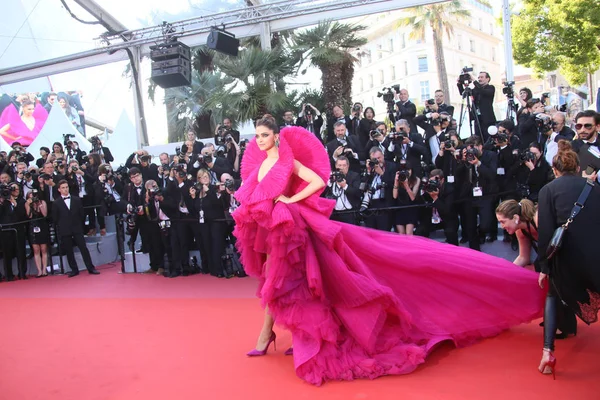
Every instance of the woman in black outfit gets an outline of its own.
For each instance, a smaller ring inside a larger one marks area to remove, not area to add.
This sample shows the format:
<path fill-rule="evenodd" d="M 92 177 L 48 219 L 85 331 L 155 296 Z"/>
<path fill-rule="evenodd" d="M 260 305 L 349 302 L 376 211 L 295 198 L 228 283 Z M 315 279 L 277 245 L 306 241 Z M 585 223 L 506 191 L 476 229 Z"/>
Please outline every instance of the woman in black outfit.
<path fill-rule="evenodd" d="M 570 223 L 564 237 L 562 246 L 550 261 L 543 257 L 540 263 L 541 271 L 539 281 L 541 288 L 549 277 L 549 291 L 545 306 L 544 347 L 543 355 L 539 368 L 540 372 L 554 374 L 556 360 L 553 355 L 557 323 L 556 312 L 559 300 L 566 304 L 586 323 L 596 322 L 598 310 L 600 306 L 600 271 L 596 252 L 597 238 L 600 233 L 600 189 L 596 184 L 592 188 L 582 210 Z M 553 161 L 553 169 L 556 179 L 540 190 L 538 209 L 539 233 L 539 254 L 545 255 L 555 230 L 567 222 L 575 204 L 587 184 L 586 179 L 579 176 L 580 167 L 578 157 L 567 141 L 559 141 L 559 150 Z"/>
<path fill-rule="evenodd" d="M 375 114 L 373 107 L 366 107 L 363 114 L 364 118 L 359 121 L 358 137 L 361 145 L 361 148 L 365 148 L 367 144 L 370 139 L 370 132 L 376 129 L 377 125 L 376 121 L 374 120 Z"/>
<path fill-rule="evenodd" d="M 47 276 L 48 256 L 48 245 L 50 242 L 50 234 L 48 221 L 46 219 L 48 212 L 47 205 L 45 201 L 39 198 L 38 192 L 35 188 L 27 194 L 27 199 L 25 203 L 25 209 L 27 217 L 33 220 L 29 225 L 29 234 L 36 265 L 38 271 L 37 278 Z M 36 198 L 34 200 L 34 194 Z"/>
<path fill-rule="evenodd" d="M 84 178 L 85 184 L 86 194 L 83 199 L 84 207 L 90 207 L 86 209 L 89 223 L 87 236 L 94 236 L 96 233 L 96 214 L 97 216 L 98 224 L 100 228 L 100 232 L 102 236 L 106 235 L 105 217 L 100 206 L 93 208 L 89 206 L 101 205 L 103 196 L 103 188 L 98 185 L 99 169 L 102 163 L 100 154 L 88 154 L 88 163 L 84 166 L 82 166 L 85 172 Z"/>
<path fill-rule="evenodd" d="M 201 190 L 197 190 L 194 186 L 190 188 L 190 195 L 194 202 L 194 209 L 190 211 L 198 217 L 199 223 L 196 227 L 196 241 L 200 249 L 202 261 L 202 271 L 209 270 L 211 275 L 219 277 L 230 277 L 231 271 L 224 271 L 222 264 L 222 256 L 225 250 L 225 244 L 227 225 L 225 221 L 225 209 L 223 201 L 220 194 L 220 187 L 211 185 L 209 172 L 205 169 L 200 169 L 197 174 L 197 181 L 201 186 Z"/>
<path fill-rule="evenodd" d="M 531 143 L 528 149 L 532 154 L 534 158 L 525 160 L 517 160 L 508 172 L 508 176 L 509 180 L 514 180 L 517 184 L 517 193 L 520 198 L 525 198 L 537 203 L 540 189 L 553 179 L 552 170 L 542 153 L 539 144 L 535 143 Z"/>
<path fill-rule="evenodd" d="M 421 181 L 418 177 L 414 176 L 413 171 L 410 164 L 406 163 L 400 163 L 400 171 L 396 172 L 393 189 L 393 196 L 396 206 L 408 206 L 416 204 L 421 201 L 420 192 L 419 190 Z M 419 217 L 419 208 L 413 207 L 411 208 L 405 208 L 396 210 L 395 215 L 395 226 L 398 234 L 414 235 L 414 230 L 418 223 Z M 403 171 L 405 178 L 401 177 Z"/>

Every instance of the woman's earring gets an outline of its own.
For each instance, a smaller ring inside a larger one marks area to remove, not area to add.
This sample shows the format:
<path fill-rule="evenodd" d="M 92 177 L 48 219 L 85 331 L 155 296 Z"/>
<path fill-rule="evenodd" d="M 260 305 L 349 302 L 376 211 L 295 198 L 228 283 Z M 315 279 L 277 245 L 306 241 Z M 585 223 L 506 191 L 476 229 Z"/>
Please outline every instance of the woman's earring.
<path fill-rule="evenodd" d="M 278 149 L 280 143 L 279 139 L 276 139 L 275 141 L 275 145 Z"/>

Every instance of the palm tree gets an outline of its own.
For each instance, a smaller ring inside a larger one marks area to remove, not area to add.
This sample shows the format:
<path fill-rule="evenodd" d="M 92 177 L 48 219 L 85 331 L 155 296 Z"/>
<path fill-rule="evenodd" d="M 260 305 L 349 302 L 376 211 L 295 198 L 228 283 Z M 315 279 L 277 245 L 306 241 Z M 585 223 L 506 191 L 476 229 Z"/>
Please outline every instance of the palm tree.
<path fill-rule="evenodd" d="M 411 8 L 405 11 L 411 15 L 398 21 L 398 27 L 411 26 L 412 30 L 410 34 L 410 39 L 423 40 L 425 37 L 425 30 L 428 25 L 431 28 L 433 37 L 435 60 L 436 59 L 437 70 L 441 88 L 444 92 L 446 98 L 446 102 L 450 105 L 450 94 L 443 45 L 442 43 L 444 32 L 449 39 L 453 34 L 453 28 L 452 21 L 469 17 L 470 13 L 467 9 L 463 8 L 460 0 L 454 0 L 441 4 L 427 5 Z"/>
<path fill-rule="evenodd" d="M 325 109 L 329 115 L 335 105 L 341 105 L 347 110 L 352 102 L 351 95 L 352 79 L 354 75 L 354 64 L 357 60 L 350 52 L 368 41 L 364 38 L 357 36 L 365 27 L 358 25 L 327 21 L 322 21 L 316 27 L 295 34 L 293 40 L 295 50 L 304 54 L 314 66 L 318 67 L 322 73 L 322 91 L 325 102 Z"/>

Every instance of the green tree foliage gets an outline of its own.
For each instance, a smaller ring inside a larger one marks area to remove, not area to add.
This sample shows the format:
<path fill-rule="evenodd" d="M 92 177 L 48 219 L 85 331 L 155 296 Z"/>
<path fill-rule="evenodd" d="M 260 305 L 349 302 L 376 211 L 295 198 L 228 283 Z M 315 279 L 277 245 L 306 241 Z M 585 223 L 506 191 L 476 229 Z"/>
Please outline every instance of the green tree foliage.
<path fill-rule="evenodd" d="M 557 70 L 573 85 L 578 85 L 586 82 L 587 74 L 600 69 L 600 0 L 523 0 L 520 13 L 511 17 L 514 59 L 518 63 L 532 68 L 539 74 L 545 72 Z"/>

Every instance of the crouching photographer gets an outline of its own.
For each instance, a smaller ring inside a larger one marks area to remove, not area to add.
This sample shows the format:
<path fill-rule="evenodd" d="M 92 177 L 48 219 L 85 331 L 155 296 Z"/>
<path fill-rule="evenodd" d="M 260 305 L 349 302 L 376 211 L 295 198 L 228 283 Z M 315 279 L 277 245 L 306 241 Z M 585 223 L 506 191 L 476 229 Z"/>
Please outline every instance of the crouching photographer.
<path fill-rule="evenodd" d="M 454 201 L 454 190 L 447 187 L 443 171 L 440 169 L 436 169 L 430 172 L 429 178 L 423 188 L 423 198 L 426 202 L 431 203 L 431 207 L 426 207 L 421 216 L 421 221 L 415 233 L 420 236 L 429 237 L 430 233 L 439 230 L 443 230 L 446 238 L 447 243 L 458 246 L 458 233 L 459 221 L 458 214 L 455 210 Z"/>
<path fill-rule="evenodd" d="M 393 201 L 392 196 L 392 191 L 396 170 L 395 164 L 385 161 L 383 153 L 377 146 L 370 150 L 365 172 L 361 180 L 360 189 L 362 193 L 362 200 L 359 211 L 365 218 L 365 225 L 370 228 L 390 232 L 392 227 L 392 219 L 388 211 L 376 211 L 379 209 L 390 207 Z"/>
<path fill-rule="evenodd" d="M 336 201 L 334 211 L 331 216 L 331 220 L 353 224 L 357 223 L 356 213 L 351 211 L 357 211 L 361 200 L 360 181 L 360 175 L 355 172 L 349 170 L 349 161 L 347 157 L 343 156 L 339 156 L 335 164 L 335 171 L 332 172 L 325 191 L 323 192 L 323 196 Z"/>
<path fill-rule="evenodd" d="M 198 220 L 199 224 L 194 226 L 194 233 L 197 243 L 200 248 L 202 267 L 203 271 L 208 271 L 212 276 L 221 277 L 230 277 L 234 275 L 232 270 L 224 271 L 222 260 L 225 250 L 225 243 L 227 227 L 225 220 L 225 209 L 223 201 L 220 198 L 222 192 L 226 191 L 225 184 L 215 185 L 210 185 L 210 176 L 208 170 L 202 169 L 197 172 L 197 183 L 193 186 L 189 188 L 189 194 L 193 202 L 191 211 Z"/>

